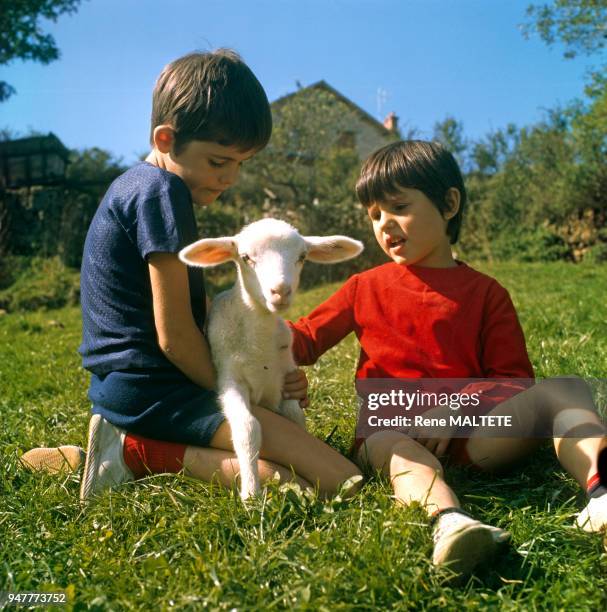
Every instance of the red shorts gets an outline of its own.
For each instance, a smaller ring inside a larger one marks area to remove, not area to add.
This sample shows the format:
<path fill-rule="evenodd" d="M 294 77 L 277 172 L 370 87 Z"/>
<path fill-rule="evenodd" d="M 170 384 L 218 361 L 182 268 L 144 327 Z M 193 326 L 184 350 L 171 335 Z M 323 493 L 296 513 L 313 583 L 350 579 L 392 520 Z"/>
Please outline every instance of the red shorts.
<path fill-rule="evenodd" d="M 166 473 L 178 473 L 184 468 L 184 457 L 187 445 L 178 443 L 156 440 L 128 433 L 125 438 L 123 450 L 123 456 L 125 463 L 133 474 L 134 478 L 138 479 L 151 474 Z"/>

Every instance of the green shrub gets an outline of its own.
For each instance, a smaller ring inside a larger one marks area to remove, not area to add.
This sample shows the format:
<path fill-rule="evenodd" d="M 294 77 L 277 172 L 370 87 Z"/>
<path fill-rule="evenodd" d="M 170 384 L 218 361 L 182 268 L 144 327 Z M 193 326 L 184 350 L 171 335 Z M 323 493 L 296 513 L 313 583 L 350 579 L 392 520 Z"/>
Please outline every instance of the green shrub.
<path fill-rule="evenodd" d="M 549 228 L 540 226 L 535 228 L 522 228 L 509 231 L 503 231 L 491 244 L 492 256 L 497 260 L 527 262 L 543 262 L 572 259 L 571 248 L 562 237 L 552 232 Z"/>
<path fill-rule="evenodd" d="M 596 244 L 589 248 L 585 255 L 583 259 L 584 263 L 598 264 L 607 262 L 607 242 L 597 242 Z"/>
<path fill-rule="evenodd" d="M 75 270 L 66 267 L 61 261 L 59 257 L 46 258 L 34 257 L 36 258 L 15 257 L 10 259 L 13 263 L 13 271 L 4 275 L 5 282 L 13 281 L 0 291 L 0 308 L 10 312 L 34 310 L 42 308 L 56 308 L 79 303 L 79 273 Z"/>
<path fill-rule="evenodd" d="M 30 266 L 30 258 L 21 256 L 8 255 L 0 257 L 0 291 L 9 287 L 14 284 L 17 280 Z"/>

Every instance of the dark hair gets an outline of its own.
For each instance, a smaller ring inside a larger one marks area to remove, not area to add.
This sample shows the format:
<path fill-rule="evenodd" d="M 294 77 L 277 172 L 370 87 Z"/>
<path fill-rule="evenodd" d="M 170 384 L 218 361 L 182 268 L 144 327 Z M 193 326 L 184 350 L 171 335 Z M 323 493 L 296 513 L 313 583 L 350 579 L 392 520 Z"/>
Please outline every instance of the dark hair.
<path fill-rule="evenodd" d="M 451 244 L 455 244 L 459 236 L 467 195 L 460 169 L 452 154 L 439 143 L 415 140 L 409 140 L 392 143 L 376 151 L 364 162 L 356 187 L 357 196 L 362 204 L 367 207 L 395 196 L 404 188 L 418 189 L 429 199 L 442 214 L 448 211 L 450 207 L 446 199 L 447 192 L 451 187 L 460 191 L 460 205 L 456 215 L 448 221 L 447 232 Z"/>
<path fill-rule="evenodd" d="M 173 61 L 164 68 L 156 83 L 153 94 L 150 138 L 153 146 L 153 135 L 155 127 L 165 124 L 171 125 L 175 132 L 175 150 L 178 154 L 187 143 L 193 140 L 203 140 L 215 142 L 225 146 L 235 146 L 244 151 L 261 149 L 266 146 L 271 136 L 272 118 L 268 99 L 261 85 L 253 73 L 236 52 L 229 49 L 219 49 L 212 52 L 192 53 Z"/>

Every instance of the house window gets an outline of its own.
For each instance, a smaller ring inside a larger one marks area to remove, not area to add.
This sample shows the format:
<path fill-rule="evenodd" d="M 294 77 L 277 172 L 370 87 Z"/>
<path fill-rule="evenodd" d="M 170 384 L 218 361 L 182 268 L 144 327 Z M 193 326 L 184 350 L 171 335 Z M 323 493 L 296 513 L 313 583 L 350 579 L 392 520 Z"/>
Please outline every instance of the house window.
<path fill-rule="evenodd" d="M 34 183 L 43 179 L 44 177 L 44 157 L 41 155 L 33 155 L 30 159 L 30 169 L 31 179 Z"/>
<path fill-rule="evenodd" d="M 60 178 L 64 176 L 65 170 L 65 164 L 63 160 L 56 154 L 48 155 L 47 162 L 47 170 L 49 178 Z"/>
<path fill-rule="evenodd" d="M 8 185 L 13 186 L 26 182 L 27 176 L 27 157 L 14 157 L 8 159 Z"/>

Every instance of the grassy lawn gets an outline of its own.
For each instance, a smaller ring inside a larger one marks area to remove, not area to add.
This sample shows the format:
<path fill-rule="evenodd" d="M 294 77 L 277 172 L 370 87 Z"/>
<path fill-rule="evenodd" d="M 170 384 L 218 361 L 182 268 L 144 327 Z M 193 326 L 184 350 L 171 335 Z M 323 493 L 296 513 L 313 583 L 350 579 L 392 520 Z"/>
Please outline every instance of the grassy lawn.
<path fill-rule="evenodd" d="M 354 500 L 322 502 L 286 487 L 270 486 L 258 504 L 247 510 L 233 493 L 177 475 L 154 476 L 104 495 L 84 514 L 78 504 L 78 476 L 51 477 L 28 474 L 18 468 L 17 455 L 34 445 L 84 444 L 89 407 L 86 395 L 88 376 L 81 368 L 76 350 L 80 340 L 79 309 L 69 309 L 0 316 L 0 474 L 0 590 L 69 590 L 75 609 L 133 609 L 166 608 L 354 610 L 397 609 L 447 609 L 600 610 L 607 606 L 607 557 L 600 538 L 572 529 L 573 515 L 585 502 L 576 484 L 560 469 L 549 446 L 500 480 L 453 467 L 447 473 L 465 507 L 481 519 L 512 530 L 513 543 L 503 556 L 463 585 L 452 585 L 430 563 L 431 535 L 421 511 L 394 506 L 387 483 L 373 477 Z M 539 377 L 575 373 L 586 377 L 607 378 L 607 268 L 558 264 L 497 264 L 478 266 L 495 277 L 510 290 L 526 334 L 530 355 Z M 311 431 L 323 439 L 337 426 L 330 443 L 344 453 L 349 447 L 354 428 L 355 407 L 352 380 L 358 352 L 355 338 L 350 337 L 309 370 L 312 404 L 307 417 Z M 332 284 L 301 293 L 291 318 L 305 313 L 339 286 Z"/>

